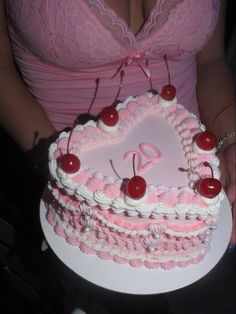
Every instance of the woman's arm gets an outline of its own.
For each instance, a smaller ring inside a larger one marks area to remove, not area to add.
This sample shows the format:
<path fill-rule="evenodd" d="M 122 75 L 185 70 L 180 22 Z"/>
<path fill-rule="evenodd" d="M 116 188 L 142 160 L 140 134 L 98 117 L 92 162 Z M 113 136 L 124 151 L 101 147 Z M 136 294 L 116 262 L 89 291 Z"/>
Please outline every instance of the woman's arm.
<path fill-rule="evenodd" d="M 37 140 L 48 137 L 55 132 L 54 128 L 47 118 L 40 106 L 28 90 L 20 76 L 15 66 L 11 50 L 7 29 L 4 8 L 4 1 L 0 0 L 0 124 L 24 151 L 28 150 L 32 148 L 35 138 L 35 134 L 38 134 Z"/>
<path fill-rule="evenodd" d="M 208 43 L 207 44 L 198 55 L 197 62 L 198 65 L 197 70 L 198 79 L 197 90 L 197 94 L 199 105 L 200 115 L 203 122 L 208 128 L 211 128 L 212 122 L 216 115 L 226 104 L 230 100 L 235 97 L 235 88 L 231 72 L 225 61 L 224 40 L 225 8 L 226 1 L 222 1 L 221 5 L 218 22 L 215 30 Z M 229 132 L 235 131 L 235 106 L 231 106 L 220 115 L 215 122 L 212 131 L 214 131 L 219 139 Z M 235 138 L 231 138 L 226 144 L 230 144 L 231 142 L 235 142 Z"/>
<path fill-rule="evenodd" d="M 218 154 L 221 163 L 222 181 L 232 208 L 234 226 L 231 237 L 231 243 L 236 243 L 236 157 L 236 146 L 235 129 L 235 121 L 236 117 L 235 108 L 235 103 L 223 111 L 215 121 L 213 126 L 212 122 L 221 109 L 224 108 L 229 101 L 235 97 L 235 88 L 233 78 L 230 70 L 227 65 L 225 60 L 224 41 L 225 7 L 226 1 L 221 1 L 221 9 L 217 25 L 214 33 L 207 44 L 198 55 L 198 76 L 197 93 L 199 105 L 200 115 L 203 122 L 207 128 L 212 130 L 217 136 L 219 140 L 229 133 L 233 136 L 224 142 L 222 149 Z"/>

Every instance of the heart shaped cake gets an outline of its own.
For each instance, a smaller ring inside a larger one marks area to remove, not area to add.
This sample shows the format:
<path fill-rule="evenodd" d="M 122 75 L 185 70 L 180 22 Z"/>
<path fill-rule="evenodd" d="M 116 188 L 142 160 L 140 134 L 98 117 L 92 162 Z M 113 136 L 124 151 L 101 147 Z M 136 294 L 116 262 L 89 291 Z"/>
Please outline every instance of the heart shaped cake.
<path fill-rule="evenodd" d="M 65 238 L 67 242 L 85 253 L 95 254 L 104 260 L 112 260 L 120 264 L 127 263 L 134 267 L 145 266 L 149 268 L 157 268 L 170 269 L 177 266 L 184 267 L 192 263 L 197 263 L 202 260 L 209 248 L 212 230 L 217 226 L 220 205 L 223 195 L 219 179 L 219 162 L 215 154 L 215 143 L 196 116 L 177 103 L 177 99 L 165 100 L 159 95 L 149 93 L 136 97 L 129 97 L 115 107 L 105 107 L 97 121 L 90 121 L 83 125 L 77 125 L 69 132 L 63 132 L 50 148 L 49 157 L 50 180 L 48 185 L 51 195 L 51 200 L 47 205 L 47 219 L 54 227 L 55 233 Z"/>

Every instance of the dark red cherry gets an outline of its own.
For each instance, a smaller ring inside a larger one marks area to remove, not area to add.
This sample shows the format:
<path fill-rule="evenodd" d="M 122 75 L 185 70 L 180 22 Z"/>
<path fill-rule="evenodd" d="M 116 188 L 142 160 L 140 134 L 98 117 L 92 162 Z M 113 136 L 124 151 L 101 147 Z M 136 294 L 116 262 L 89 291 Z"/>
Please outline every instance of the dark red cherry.
<path fill-rule="evenodd" d="M 201 179 L 198 184 L 197 189 L 200 194 L 201 195 L 207 198 L 213 198 L 217 196 L 220 192 L 222 188 L 221 182 L 218 180 L 214 178 L 203 178 L 205 179 Z"/>
<path fill-rule="evenodd" d="M 75 155 L 70 153 L 67 153 L 63 155 L 59 158 L 59 167 L 65 172 L 71 174 L 77 172 L 80 168 L 80 162 L 79 158 Z"/>
<path fill-rule="evenodd" d="M 203 131 L 197 135 L 196 140 L 195 140 L 198 147 L 204 150 L 208 150 L 206 151 L 213 149 L 215 147 L 216 147 L 217 142 L 217 138 L 215 134 L 213 132 L 209 131 Z"/>
<path fill-rule="evenodd" d="M 161 93 L 161 97 L 165 100 L 170 101 L 174 99 L 176 95 L 176 89 L 173 85 L 169 84 L 164 86 L 163 87 Z"/>
<path fill-rule="evenodd" d="M 116 125 L 118 123 L 119 119 L 119 115 L 117 111 L 114 106 L 108 106 L 110 107 L 105 107 L 101 112 L 100 116 L 100 120 L 106 125 L 111 127 Z"/>
<path fill-rule="evenodd" d="M 146 191 L 146 182 L 143 177 L 135 175 L 132 178 L 128 180 L 126 188 L 126 192 L 129 197 L 136 200 L 140 199 L 145 195 Z"/>

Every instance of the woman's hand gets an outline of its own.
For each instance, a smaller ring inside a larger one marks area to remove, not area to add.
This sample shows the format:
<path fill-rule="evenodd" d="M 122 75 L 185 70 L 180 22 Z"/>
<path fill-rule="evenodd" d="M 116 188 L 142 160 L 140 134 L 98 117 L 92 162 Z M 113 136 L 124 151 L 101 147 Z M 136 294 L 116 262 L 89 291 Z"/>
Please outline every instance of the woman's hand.
<path fill-rule="evenodd" d="M 221 168 L 222 178 L 221 180 L 225 190 L 230 203 L 232 209 L 233 223 L 233 227 L 230 242 L 232 244 L 236 244 L 236 169 L 236 143 L 232 143 L 232 144 L 226 147 L 223 151 L 219 152 L 218 156 L 220 160 L 221 164 Z"/>

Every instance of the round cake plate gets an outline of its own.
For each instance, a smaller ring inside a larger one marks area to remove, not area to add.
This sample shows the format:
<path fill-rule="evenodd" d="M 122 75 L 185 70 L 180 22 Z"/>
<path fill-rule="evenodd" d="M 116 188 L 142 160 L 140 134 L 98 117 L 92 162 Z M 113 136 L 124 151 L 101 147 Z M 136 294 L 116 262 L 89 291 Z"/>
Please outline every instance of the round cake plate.
<path fill-rule="evenodd" d="M 183 268 L 175 268 L 171 270 L 155 269 L 149 269 L 145 267 L 134 268 L 126 264 L 118 264 L 110 260 L 106 261 L 102 260 L 93 254 L 84 254 L 79 249 L 68 244 L 65 239 L 55 234 L 52 227 L 46 219 L 46 208 L 43 200 L 41 200 L 40 209 L 40 218 L 42 227 L 46 240 L 56 255 L 63 263 L 77 274 L 87 280 L 97 285 L 110 290 L 131 294 L 157 294 L 172 291 L 189 285 L 195 282 L 204 276 L 214 268 L 223 255 L 229 243 L 232 227 L 232 220 L 231 209 L 227 197 L 225 197 L 222 203 L 220 214 L 220 219 L 217 228 L 213 231 L 213 235 L 211 243 L 211 249 L 200 263 Z"/>

